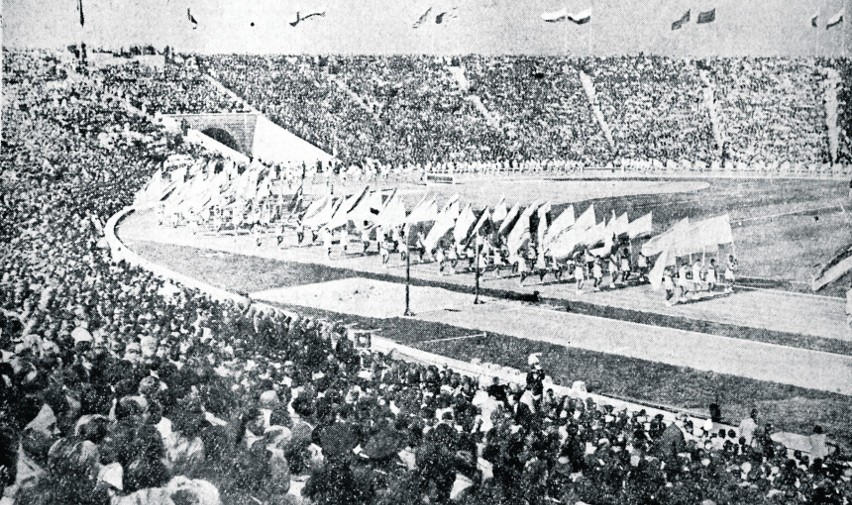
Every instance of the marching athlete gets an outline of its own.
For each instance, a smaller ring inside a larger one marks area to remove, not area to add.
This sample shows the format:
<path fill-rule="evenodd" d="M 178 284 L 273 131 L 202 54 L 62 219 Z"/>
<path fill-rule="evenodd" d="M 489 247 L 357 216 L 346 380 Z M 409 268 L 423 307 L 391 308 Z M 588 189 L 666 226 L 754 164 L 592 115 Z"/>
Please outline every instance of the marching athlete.
<path fill-rule="evenodd" d="M 725 274 L 726 285 L 725 292 L 728 293 L 733 293 L 734 291 L 735 276 L 738 269 L 738 261 L 733 254 L 729 254 L 726 267 Z"/>
<path fill-rule="evenodd" d="M 715 289 L 718 283 L 716 269 L 716 262 L 715 258 L 711 258 L 709 264 L 707 268 L 705 279 L 707 286 L 708 291 L 712 293 Z"/>

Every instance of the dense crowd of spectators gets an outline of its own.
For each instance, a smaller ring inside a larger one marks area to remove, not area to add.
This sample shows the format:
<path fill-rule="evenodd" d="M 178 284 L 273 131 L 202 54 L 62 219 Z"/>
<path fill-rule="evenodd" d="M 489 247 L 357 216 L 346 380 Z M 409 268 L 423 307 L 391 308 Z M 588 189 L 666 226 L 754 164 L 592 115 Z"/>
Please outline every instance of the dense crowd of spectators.
<path fill-rule="evenodd" d="M 775 58 L 726 58 L 713 61 L 710 67 L 716 86 L 716 94 L 726 132 L 727 156 L 737 161 L 771 163 L 780 163 L 784 161 L 806 163 L 829 161 L 828 141 L 822 90 L 818 82 L 823 78 L 812 61 Z"/>
<path fill-rule="evenodd" d="M 838 158 L 841 163 L 852 164 L 852 61 L 848 58 L 833 58 L 825 61 L 824 65 L 832 68 L 838 72 L 840 78 L 839 85 L 837 89 L 837 101 L 838 105 L 837 118 L 839 134 L 838 149 Z"/>
<path fill-rule="evenodd" d="M 340 157 L 345 166 L 372 158 L 397 167 L 415 165 L 430 171 L 474 171 L 511 171 L 518 165 L 563 166 L 566 161 L 588 166 L 630 166 L 652 162 L 661 167 L 728 165 L 732 171 L 742 164 L 758 164 L 777 168 L 787 162 L 795 165 L 790 171 L 812 171 L 808 166 L 831 162 L 818 62 L 784 58 L 735 58 L 698 61 L 648 55 L 584 58 L 513 56 L 442 58 L 427 56 L 394 56 L 388 57 L 218 56 L 201 59 L 204 69 L 288 129 Z M 581 86 L 580 73 L 590 75 L 597 89 L 594 104 Z M 597 106 L 614 135 L 610 146 L 593 113 Z M 714 138 L 709 107 L 718 111 L 720 138 Z M 849 108 L 841 97 L 841 135 L 848 124 Z M 465 83 L 455 82 L 451 66 L 465 75 Z M 474 107 L 473 98 L 480 99 L 487 113 Z M 703 69 L 710 78 L 705 82 L 698 75 Z M 712 104 L 702 96 L 709 87 Z M 848 151 L 848 139 L 840 142 Z M 840 94 L 849 92 L 847 83 Z"/>
<path fill-rule="evenodd" d="M 131 110 L 98 83 L 79 77 L 54 84 L 51 57 L 42 53 L 4 53 L 4 68 L 18 68 L 14 80 L 4 80 L 4 134 L 0 162 L 2 169 L 0 263 L 0 487 L 3 504 L 270 504 L 310 502 L 325 504 L 445 503 L 451 496 L 465 504 L 576 502 L 602 503 L 849 503 L 851 469 L 848 460 L 824 450 L 824 435 L 815 432 L 812 456 L 792 455 L 768 438 L 772 427 L 759 419 L 731 432 L 679 418 L 676 422 L 553 394 L 538 363 L 532 361 L 525 383 L 482 385 L 447 368 L 406 363 L 357 347 L 338 324 L 210 298 L 112 258 L 102 230 L 108 217 L 124 207 L 170 155 L 202 156 L 200 152 Z M 300 493 L 290 492 L 300 476 L 308 476 Z"/>
<path fill-rule="evenodd" d="M 113 65 L 102 68 L 95 74 L 114 94 L 127 100 L 135 107 L 150 113 L 158 112 L 164 114 L 218 113 L 231 112 L 237 113 L 250 111 L 243 104 L 215 86 L 202 75 L 189 58 L 186 63 L 178 65 L 168 64 L 160 68 L 135 62 L 124 65 Z"/>
<path fill-rule="evenodd" d="M 712 161 L 714 154 L 714 142 L 709 114 L 702 95 L 703 84 L 700 80 L 696 63 L 690 60 L 651 55 L 647 56 L 622 56 L 605 58 L 590 63 L 602 111 L 613 128 L 613 134 L 619 157 L 636 160 Z"/>

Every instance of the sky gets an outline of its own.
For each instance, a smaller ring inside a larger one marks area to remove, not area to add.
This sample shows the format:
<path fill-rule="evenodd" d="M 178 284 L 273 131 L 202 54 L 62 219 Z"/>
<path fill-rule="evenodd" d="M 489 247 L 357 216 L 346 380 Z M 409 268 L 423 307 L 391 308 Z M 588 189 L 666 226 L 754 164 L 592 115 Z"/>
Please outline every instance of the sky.
<path fill-rule="evenodd" d="M 217 53 L 370 54 L 634 54 L 639 52 L 699 57 L 719 55 L 849 55 L 852 50 L 852 0 L 454 0 L 82 0 L 86 26 L 80 27 L 76 0 L 2 0 L 4 47 L 60 47 L 83 40 L 91 47 L 115 48 L 136 44 L 170 45 L 183 52 Z M 542 22 L 540 14 L 564 8 L 574 13 L 592 7 L 592 21 L 585 25 Z M 845 7 L 846 23 L 826 31 L 825 20 Z M 313 18 L 291 28 L 297 12 L 326 11 L 325 17 Z M 716 23 L 696 25 L 698 12 L 716 7 Z M 690 9 L 692 22 L 679 31 L 671 31 L 671 23 Z M 456 7 L 458 17 L 436 25 L 433 14 Z M 411 24 L 431 6 L 433 16 L 417 30 Z M 196 30 L 186 17 L 188 7 L 199 24 Z M 820 27 L 811 27 L 810 18 L 818 13 Z"/>

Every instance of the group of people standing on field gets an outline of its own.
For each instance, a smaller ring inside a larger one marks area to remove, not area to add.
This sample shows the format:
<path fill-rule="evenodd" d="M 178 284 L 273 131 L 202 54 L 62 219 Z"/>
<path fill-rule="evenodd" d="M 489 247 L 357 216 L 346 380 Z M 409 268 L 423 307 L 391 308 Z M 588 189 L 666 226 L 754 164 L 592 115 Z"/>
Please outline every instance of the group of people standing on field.
<path fill-rule="evenodd" d="M 711 295 L 715 293 L 718 287 L 722 284 L 724 293 L 732 293 L 734 289 L 734 283 L 739 267 L 738 261 L 733 254 L 729 254 L 725 266 L 723 276 L 720 280 L 716 259 L 712 257 L 705 266 L 703 259 L 697 258 L 690 264 L 689 260 L 677 261 L 674 267 L 666 267 L 663 272 L 662 283 L 665 293 L 665 302 L 670 306 L 688 301 L 689 297 L 696 299 L 700 296 L 699 293 L 706 292 Z"/>

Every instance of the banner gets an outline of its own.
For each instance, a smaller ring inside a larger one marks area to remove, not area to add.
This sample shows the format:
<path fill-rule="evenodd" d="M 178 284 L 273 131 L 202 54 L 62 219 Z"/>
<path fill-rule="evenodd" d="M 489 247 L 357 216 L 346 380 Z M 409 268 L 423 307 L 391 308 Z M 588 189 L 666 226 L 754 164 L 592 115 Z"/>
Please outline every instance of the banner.
<path fill-rule="evenodd" d="M 715 21 L 715 13 L 716 9 L 714 8 L 704 12 L 700 12 L 697 19 L 697 24 L 705 24 L 710 23 Z"/>
<path fill-rule="evenodd" d="M 834 15 L 829 18 L 826 25 L 826 29 L 829 29 L 835 26 L 839 25 L 844 21 L 845 9 L 842 9 Z"/>
<path fill-rule="evenodd" d="M 596 225 L 596 220 L 595 211 L 592 203 L 587 209 L 576 221 L 574 227 L 582 231 L 590 228 Z"/>
<path fill-rule="evenodd" d="M 545 236 L 544 245 L 548 245 L 557 237 L 570 227 L 574 225 L 575 221 L 574 205 L 569 205 L 551 224 Z"/>
<path fill-rule="evenodd" d="M 560 22 L 566 20 L 568 16 L 568 12 L 566 8 L 564 8 L 557 11 L 547 12 L 541 14 L 541 18 L 546 22 Z"/>
<path fill-rule="evenodd" d="M 657 259 L 653 267 L 649 273 L 648 276 L 651 286 L 654 291 L 658 291 L 662 286 L 662 280 L 665 267 L 668 260 L 668 251 L 664 250 Z"/>
<path fill-rule="evenodd" d="M 453 233 L 456 245 L 462 244 L 468 237 L 470 231 L 476 223 L 476 218 L 471 208 L 471 204 L 467 204 L 460 214 L 456 221 Z"/>
<path fill-rule="evenodd" d="M 681 18 L 677 20 L 672 23 L 671 27 L 672 31 L 681 29 L 682 27 L 690 21 L 691 11 L 692 10 L 688 10 Z"/>
<path fill-rule="evenodd" d="M 426 237 L 424 244 L 427 252 L 430 252 L 436 249 L 439 241 L 449 235 L 453 228 L 459 215 L 459 204 L 457 198 L 451 201 L 444 212 L 439 213 L 434 225 Z"/>
<path fill-rule="evenodd" d="M 498 235 L 503 236 L 509 232 L 512 226 L 515 222 L 519 216 L 520 210 L 520 202 L 518 202 L 509 210 L 506 216 L 503 220 L 498 230 Z"/>
<path fill-rule="evenodd" d="M 660 253 L 664 250 L 673 248 L 675 241 L 683 231 L 689 228 L 689 218 L 687 217 L 677 223 L 668 230 L 659 235 L 653 237 L 643 245 L 641 251 L 644 256 L 650 257 Z"/>
<path fill-rule="evenodd" d="M 629 223 L 628 228 L 628 234 L 631 240 L 643 236 L 649 235 L 653 232 L 652 217 L 652 212 L 650 212 L 636 220 Z"/>

